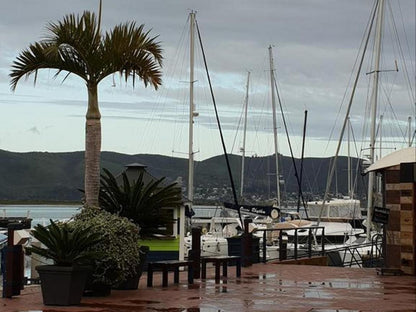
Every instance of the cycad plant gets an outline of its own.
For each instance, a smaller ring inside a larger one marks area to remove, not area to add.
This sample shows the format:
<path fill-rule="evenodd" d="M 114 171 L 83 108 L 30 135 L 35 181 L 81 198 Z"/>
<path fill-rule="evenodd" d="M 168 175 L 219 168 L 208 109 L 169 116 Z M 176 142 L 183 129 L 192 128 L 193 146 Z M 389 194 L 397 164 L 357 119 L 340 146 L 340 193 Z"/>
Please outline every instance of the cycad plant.
<path fill-rule="evenodd" d="M 143 172 L 138 176 L 137 180 L 130 182 L 125 172 L 122 175 L 122 182 L 120 185 L 110 171 L 104 168 L 104 172 L 101 176 L 101 185 L 99 199 L 100 208 L 112 213 L 125 217 L 129 219 L 140 227 L 141 235 L 145 237 L 160 232 L 159 228 L 164 227 L 173 222 L 172 218 L 163 213 L 163 208 L 172 208 L 181 207 L 182 201 L 181 188 L 175 183 L 164 185 L 165 178 L 163 178 L 145 183 L 143 179 Z"/>
<path fill-rule="evenodd" d="M 32 231 L 32 235 L 41 243 L 44 245 L 40 247 L 36 246 L 25 247 L 27 251 L 37 254 L 45 258 L 53 260 L 54 264 L 60 266 L 69 266 L 87 264 L 95 257 L 100 255 L 95 251 L 91 251 L 91 248 L 99 243 L 102 239 L 100 234 L 91 231 L 91 228 L 87 228 L 71 227 L 68 223 L 62 222 L 55 222 L 50 219 L 50 225 L 44 226 L 40 224 L 36 225 Z"/>

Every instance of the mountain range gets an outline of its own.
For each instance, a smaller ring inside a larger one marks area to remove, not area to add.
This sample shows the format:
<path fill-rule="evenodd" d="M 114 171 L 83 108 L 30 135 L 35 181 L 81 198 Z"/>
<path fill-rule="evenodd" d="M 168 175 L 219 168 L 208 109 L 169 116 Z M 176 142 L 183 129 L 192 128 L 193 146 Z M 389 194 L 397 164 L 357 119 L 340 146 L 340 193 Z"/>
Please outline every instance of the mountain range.
<path fill-rule="evenodd" d="M 20 153 L 0 150 L 0 201 L 29 201 L 48 202 L 81 201 L 83 185 L 84 152 L 65 152 L 61 153 L 39 152 Z M 188 166 L 187 159 L 158 155 L 143 154 L 131 155 L 103 151 L 101 155 L 101 165 L 116 175 L 122 172 L 127 164 L 138 163 L 147 166 L 146 170 L 156 178 L 166 177 L 167 181 L 175 181 L 181 176 L 185 195 Z M 201 161 L 195 161 L 195 200 L 198 204 L 219 202 L 232 199 L 231 186 L 224 155 L 220 155 Z M 276 184 L 274 155 L 261 157 L 247 157 L 245 161 L 245 181 L 244 190 L 245 198 L 260 201 L 275 197 Z M 306 200 L 321 196 L 325 191 L 328 172 L 332 158 L 304 158 L 303 165 L 302 191 Z M 279 155 L 279 167 L 282 195 L 287 200 L 293 200 L 298 194 L 298 186 L 293 163 L 297 166 L 299 175 L 301 160 Z M 347 157 L 338 157 L 336 173 L 331 190 L 334 193 L 347 194 Z M 238 194 L 240 188 L 241 156 L 237 155 L 228 155 L 235 187 Z M 356 181 L 357 197 L 363 198 L 366 191 L 366 177 L 359 174 L 353 177 Z M 359 159 L 352 158 L 352 168 L 357 168 L 357 164 L 361 163 Z"/>

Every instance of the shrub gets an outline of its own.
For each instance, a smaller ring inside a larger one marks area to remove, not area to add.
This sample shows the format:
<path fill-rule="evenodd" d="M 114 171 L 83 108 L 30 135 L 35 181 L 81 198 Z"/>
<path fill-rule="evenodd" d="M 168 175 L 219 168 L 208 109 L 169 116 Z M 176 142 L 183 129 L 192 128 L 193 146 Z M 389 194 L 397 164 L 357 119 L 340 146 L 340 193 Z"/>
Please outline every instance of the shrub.
<path fill-rule="evenodd" d="M 72 223 L 75 228 L 88 229 L 94 233 L 98 233 L 101 237 L 101 241 L 90 249 L 93 251 L 100 252 L 101 256 L 94 261 L 93 282 L 100 282 L 107 285 L 116 286 L 130 277 L 135 275 L 138 266 L 140 262 L 139 230 L 138 226 L 131 222 L 126 218 L 115 215 L 100 209 L 95 208 L 85 207 L 79 214 L 75 216 Z"/>

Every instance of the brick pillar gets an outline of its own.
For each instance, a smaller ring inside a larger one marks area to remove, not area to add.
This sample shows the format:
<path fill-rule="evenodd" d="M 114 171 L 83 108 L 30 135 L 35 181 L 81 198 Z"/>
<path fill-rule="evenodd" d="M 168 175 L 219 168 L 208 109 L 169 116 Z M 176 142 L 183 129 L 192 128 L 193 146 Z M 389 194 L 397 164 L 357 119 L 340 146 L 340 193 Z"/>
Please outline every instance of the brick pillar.
<path fill-rule="evenodd" d="M 400 262 L 401 266 L 400 267 L 403 273 L 412 275 L 416 275 L 416 215 L 416 164 L 412 163 L 400 164 Z"/>
<path fill-rule="evenodd" d="M 400 166 L 395 166 L 386 169 L 384 172 L 385 180 L 385 204 L 387 209 L 389 209 L 389 216 L 388 223 L 385 227 L 386 242 L 385 255 L 385 267 L 399 269 L 400 267 L 400 214 Z"/>

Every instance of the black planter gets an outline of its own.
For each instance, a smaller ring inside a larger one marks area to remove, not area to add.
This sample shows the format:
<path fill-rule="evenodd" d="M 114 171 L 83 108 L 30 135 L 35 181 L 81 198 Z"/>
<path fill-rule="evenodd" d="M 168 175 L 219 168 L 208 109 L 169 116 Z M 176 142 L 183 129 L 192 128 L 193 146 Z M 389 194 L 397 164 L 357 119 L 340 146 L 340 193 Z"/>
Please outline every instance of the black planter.
<path fill-rule="evenodd" d="M 67 267 L 51 265 L 43 265 L 35 267 L 40 276 L 43 301 L 44 305 L 59 305 L 63 306 L 80 304 L 81 298 L 90 269 L 89 267 Z"/>
<path fill-rule="evenodd" d="M 242 256 L 243 252 L 242 238 L 241 236 L 238 236 L 234 237 L 229 237 L 225 239 L 227 239 L 228 253 L 229 256 Z"/>
<path fill-rule="evenodd" d="M 248 263 L 252 264 L 253 263 L 259 263 L 260 261 L 259 243 L 260 239 L 249 234 L 249 237 L 246 237 L 246 243 L 250 242 L 249 250 L 247 250 L 247 254 L 243 251 L 245 250 L 244 245 L 245 240 L 244 236 L 232 237 L 227 238 L 228 250 L 228 256 L 238 256 L 242 257 L 243 265 L 244 267 Z"/>

